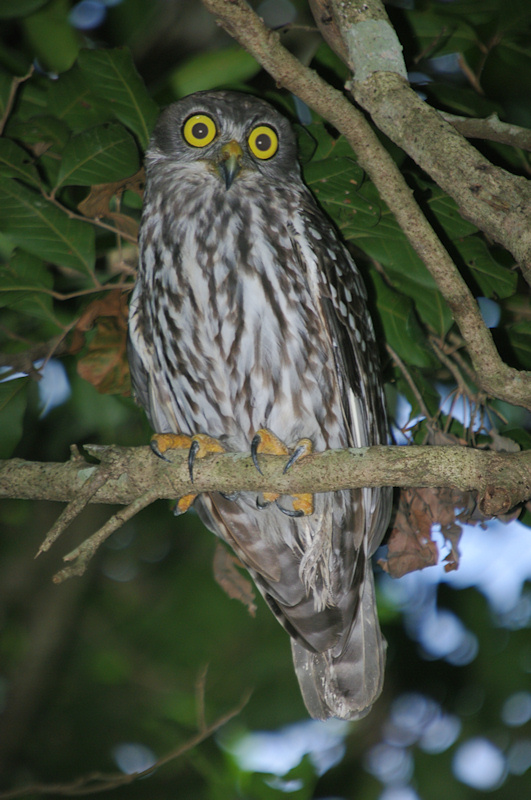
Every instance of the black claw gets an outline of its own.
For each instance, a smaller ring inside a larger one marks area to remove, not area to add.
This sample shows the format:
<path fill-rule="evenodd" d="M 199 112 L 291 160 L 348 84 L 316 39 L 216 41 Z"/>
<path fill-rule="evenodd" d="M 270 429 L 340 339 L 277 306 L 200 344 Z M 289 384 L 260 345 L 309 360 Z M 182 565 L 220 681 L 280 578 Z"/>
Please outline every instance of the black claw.
<path fill-rule="evenodd" d="M 166 462 L 170 463 L 170 459 L 167 458 L 160 450 L 156 441 L 157 440 L 153 440 L 151 441 L 150 442 L 150 446 L 155 455 L 163 460 L 168 461 Z"/>
<path fill-rule="evenodd" d="M 276 499 L 275 503 L 277 507 L 281 512 L 290 517 L 294 518 L 298 518 L 304 516 L 304 512 L 301 510 L 293 510 L 287 509 L 281 506 Z"/>
<path fill-rule="evenodd" d="M 235 501 L 237 498 L 239 493 L 237 492 L 236 492 L 229 494 L 221 492 L 220 491 L 221 496 L 225 499 L 229 501 Z"/>
<path fill-rule="evenodd" d="M 188 459 L 188 464 L 190 479 L 192 483 L 194 482 L 193 473 L 193 468 L 196 456 L 200 448 L 200 444 L 197 440 L 193 440 L 189 450 Z"/>
<path fill-rule="evenodd" d="M 300 444 L 294 451 L 286 463 L 283 470 L 284 475 L 291 467 L 300 457 L 305 451 L 305 447 Z"/>
<path fill-rule="evenodd" d="M 258 497 L 256 499 L 256 507 L 260 510 L 267 508 L 270 504 L 269 500 L 268 502 L 260 501 Z"/>
<path fill-rule="evenodd" d="M 251 456 L 255 467 L 260 474 L 260 475 L 264 475 L 259 465 L 257 455 L 257 449 L 261 441 L 261 438 L 259 434 L 256 434 L 253 438 L 251 445 Z"/>

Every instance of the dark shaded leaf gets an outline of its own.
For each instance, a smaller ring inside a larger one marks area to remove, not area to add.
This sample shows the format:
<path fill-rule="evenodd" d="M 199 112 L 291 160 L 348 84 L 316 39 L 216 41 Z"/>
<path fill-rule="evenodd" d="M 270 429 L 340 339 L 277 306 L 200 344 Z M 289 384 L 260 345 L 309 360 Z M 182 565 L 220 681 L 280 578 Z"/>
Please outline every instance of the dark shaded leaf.
<path fill-rule="evenodd" d="M 64 149 L 59 172 L 57 185 L 80 185 L 87 186 L 114 181 L 129 176 L 139 169 L 139 155 L 135 140 L 122 125 L 111 123 L 89 129 L 72 137 Z"/>
<path fill-rule="evenodd" d="M 254 57 L 238 46 L 230 46 L 219 50 L 204 52 L 187 60 L 176 69 L 170 77 L 170 83 L 177 97 L 183 97 L 194 92 L 206 90 L 230 84 L 237 84 L 253 77 L 260 71 L 261 67 Z"/>
<path fill-rule="evenodd" d="M 67 214 L 39 194 L 13 180 L 0 179 L 0 229 L 8 235 L 12 242 L 22 249 L 47 261 L 89 274 L 93 271 L 95 258 L 94 241 L 94 232 L 89 224 L 68 218 Z"/>
<path fill-rule="evenodd" d="M 88 307 L 76 326 L 71 351 L 75 352 L 82 343 L 85 334 L 95 326 L 95 333 L 91 336 L 86 353 L 77 360 L 77 370 L 79 375 L 90 383 L 102 394 L 131 394 L 129 370 L 126 352 L 128 307 L 125 294 L 118 290 L 113 291 L 93 301 Z"/>
<path fill-rule="evenodd" d="M 386 340 L 399 356 L 407 363 L 422 367 L 434 366 L 434 358 L 424 345 L 424 335 L 416 319 L 411 301 L 406 297 L 388 286 L 377 273 L 374 272 L 370 275 L 376 291 L 378 309 Z"/>
<path fill-rule="evenodd" d="M 129 50 L 124 47 L 111 50 L 82 50 L 79 55 L 79 66 L 85 79 L 100 99 L 106 102 L 111 113 L 137 135 L 142 148 L 146 148 L 159 111 L 156 104 L 149 95 L 136 69 Z"/>
<path fill-rule="evenodd" d="M 12 19 L 24 16 L 30 14 L 45 5 L 49 0 L 15 0 L 0 0 L 0 19 Z"/>
<path fill-rule="evenodd" d="M 22 435 L 24 413 L 26 408 L 28 381 L 26 377 L 13 380 L 2 380 L 0 375 L 0 458 L 9 458 L 17 445 Z"/>
<path fill-rule="evenodd" d="M 10 139 L 0 138 L 0 176 L 17 178 L 25 182 L 38 187 L 40 184 L 38 173 L 32 159 L 24 149 L 20 147 Z"/>
<path fill-rule="evenodd" d="M 79 33 L 70 23 L 68 17 L 70 6 L 69 0 L 51 0 L 34 13 L 24 18 L 22 25 L 27 40 L 40 62 L 46 69 L 58 72 L 62 72 L 70 68 L 76 59 L 81 42 L 81 37 Z"/>
<path fill-rule="evenodd" d="M 8 264 L 0 266 L 0 307 L 14 309 L 23 313 L 51 323 L 60 331 L 61 326 L 54 313 L 52 296 L 46 291 L 53 288 L 53 276 L 42 260 L 18 248 L 10 259 Z"/>

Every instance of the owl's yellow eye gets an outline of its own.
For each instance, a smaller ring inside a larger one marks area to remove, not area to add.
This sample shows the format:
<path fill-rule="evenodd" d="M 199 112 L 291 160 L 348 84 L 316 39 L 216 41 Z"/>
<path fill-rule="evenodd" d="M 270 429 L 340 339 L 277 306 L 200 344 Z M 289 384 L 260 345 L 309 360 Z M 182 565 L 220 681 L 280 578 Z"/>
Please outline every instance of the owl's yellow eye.
<path fill-rule="evenodd" d="M 248 138 L 248 144 L 251 151 L 257 158 L 264 160 L 271 158 L 278 151 L 278 137 L 274 129 L 265 125 L 260 125 L 252 130 Z"/>
<path fill-rule="evenodd" d="M 201 148 L 206 146 L 212 142 L 217 133 L 216 126 L 212 118 L 205 114 L 195 114 L 187 119 L 183 127 L 183 135 L 186 142 L 192 146 Z"/>

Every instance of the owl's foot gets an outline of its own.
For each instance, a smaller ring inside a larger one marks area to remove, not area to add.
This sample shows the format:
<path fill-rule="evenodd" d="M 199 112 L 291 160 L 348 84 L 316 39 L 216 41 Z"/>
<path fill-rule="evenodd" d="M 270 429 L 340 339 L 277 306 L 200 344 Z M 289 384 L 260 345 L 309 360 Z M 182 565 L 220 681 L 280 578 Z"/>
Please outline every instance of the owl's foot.
<path fill-rule="evenodd" d="M 302 438 L 298 442 L 286 464 L 283 471 L 285 474 L 295 463 L 313 452 L 313 446 L 312 441 L 308 438 Z M 308 516 L 312 514 L 314 510 L 314 502 L 312 493 L 302 493 L 293 496 L 292 504 L 295 511 L 301 516 Z"/>
<path fill-rule="evenodd" d="M 257 459 L 258 454 L 289 455 L 289 451 L 284 442 L 268 429 L 264 428 L 257 431 L 251 443 L 251 455 L 255 466 L 259 473 L 263 474 Z M 264 492 L 261 499 L 257 498 L 257 507 L 261 509 L 274 502 L 281 511 L 289 516 L 298 517 L 312 514 L 314 509 L 313 495 L 308 493 L 292 495 L 292 509 L 287 509 L 278 504 L 279 493 Z M 283 471 L 286 472 L 296 461 L 312 452 L 312 444 L 310 439 L 301 439 L 288 460 Z"/>
<path fill-rule="evenodd" d="M 193 469 L 196 458 L 201 458 L 209 454 L 226 452 L 218 440 L 205 434 L 197 434 L 191 437 L 187 435 L 166 433 L 167 434 L 156 434 L 151 438 L 150 445 L 154 453 L 162 459 L 169 460 L 164 454 L 171 449 L 188 449 L 188 466 L 190 478 L 193 484 Z M 191 506 L 197 495 L 192 493 L 181 497 L 177 503 L 174 513 L 179 514 L 186 512 Z"/>

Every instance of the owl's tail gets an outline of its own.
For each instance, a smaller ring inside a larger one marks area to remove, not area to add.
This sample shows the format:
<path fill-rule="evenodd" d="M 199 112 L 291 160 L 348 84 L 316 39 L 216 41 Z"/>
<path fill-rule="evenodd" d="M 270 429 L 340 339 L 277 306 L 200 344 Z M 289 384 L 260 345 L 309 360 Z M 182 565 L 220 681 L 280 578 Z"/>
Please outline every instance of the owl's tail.
<path fill-rule="evenodd" d="M 295 669 L 306 706 L 311 716 L 318 719 L 333 717 L 352 720 L 359 719 L 368 714 L 382 690 L 385 664 L 385 655 L 387 644 L 379 628 L 372 569 L 370 560 L 367 564 L 357 615 L 346 642 L 339 653 L 333 648 L 322 653 L 310 652 L 292 638 L 291 643 Z"/>

